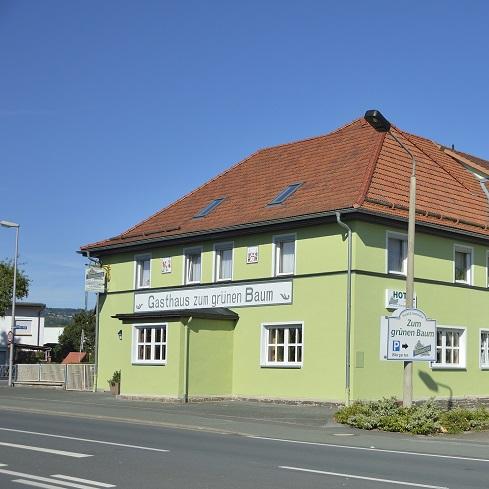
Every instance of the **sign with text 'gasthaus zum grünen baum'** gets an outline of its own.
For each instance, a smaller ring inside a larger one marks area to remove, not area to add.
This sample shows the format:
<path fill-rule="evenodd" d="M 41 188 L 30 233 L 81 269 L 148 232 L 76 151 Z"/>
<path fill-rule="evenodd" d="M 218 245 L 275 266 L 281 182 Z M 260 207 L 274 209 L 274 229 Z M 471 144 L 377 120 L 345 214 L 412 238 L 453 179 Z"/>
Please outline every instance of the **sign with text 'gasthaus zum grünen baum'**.
<path fill-rule="evenodd" d="M 398 309 L 393 316 L 385 317 L 385 321 L 381 321 L 381 355 L 386 360 L 417 361 L 436 361 L 436 321 L 428 318 L 420 309 Z"/>
<path fill-rule="evenodd" d="M 234 285 L 210 286 L 175 289 L 169 289 L 161 291 L 140 291 L 134 293 L 134 312 L 164 311 L 213 308 L 288 304 L 292 304 L 292 280 L 285 281 L 279 281 L 256 283 L 249 283 Z"/>

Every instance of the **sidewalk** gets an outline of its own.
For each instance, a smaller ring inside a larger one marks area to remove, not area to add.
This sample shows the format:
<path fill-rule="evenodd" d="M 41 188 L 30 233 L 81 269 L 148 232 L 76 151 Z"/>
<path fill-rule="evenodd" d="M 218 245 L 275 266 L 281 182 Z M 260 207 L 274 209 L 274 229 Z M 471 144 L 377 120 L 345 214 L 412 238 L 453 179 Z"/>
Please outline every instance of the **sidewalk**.
<path fill-rule="evenodd" d="M 138 423 L 171 427 L 275 437 L 290 437 L 292 433 L 300 434 L 307 433 L 312 434 L 327 430 L 352 431 L 338 424 L 334 420 L 335 407 L 303 405 L 294 405 L 247 401 L 192 402 L 187 404 L 117 399 L 107 393 L 76 392 L 47 388 L 17 386 L 13 388 L 0 385 L 0 410 L 40 413 L 61 416 L 95 418 L 123 422 Z"/>
<path fill-rule="evenodd" d="M 221 433 L 299 441 L 305 443 L 323 443 L 371 447 L 420 451 L 419 444 L 425 446 L 421 451 L 457 454 L 462 447 L 474 457 L 489 456 L 489 432 L 474 432 L 448 436 L 444 435 L 428 437 L 405 434 L 360 430 L 337 424 L 334 420 L 335 407 L 277 404 L 247 401 L 221 401 L 184 404 L 116 399 L 108 393 L 77 392 L 46 388 L 0 386 L 0 414 L 19 412 L 55 416 L 101 420 L 117 423 L 132 423 L 176 429 L 199 430 Z M 8 414 L 2 418 L 8 420 Z M 8 426 L 8 421 L 1 425 Z"/>

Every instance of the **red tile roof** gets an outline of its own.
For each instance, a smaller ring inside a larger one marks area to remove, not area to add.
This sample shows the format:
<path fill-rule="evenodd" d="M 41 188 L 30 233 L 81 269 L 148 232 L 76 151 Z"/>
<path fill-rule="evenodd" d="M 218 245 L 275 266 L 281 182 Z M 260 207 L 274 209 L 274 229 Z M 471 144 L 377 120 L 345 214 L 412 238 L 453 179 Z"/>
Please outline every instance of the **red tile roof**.
<path fill-rule="evenodd" d="M 88 353 L 84 352 L 71 352 L 62 360 L 61 364 L 75 364 L 82 363 L 85 359 Z"/>
<path fill-rule="evenodd" d="M 236 228 L 247 224 L 272 222 L 293 217 L 312 216 L 335 210 L 352 208 L 405 218 L 407 213 L 411 159 L 388 134 L 377 132 L 361 118 L 329 134 L 260 150 L 142 222 L 115 237 L 82 247 L 82 250 L 96 251 L 107 247 L 128 245 L 171 237 Z M 477 178 L 444 148 L 428 139 L 403 132 L 394 127 L 392 129 L 415 156 L 417 163 L 417 220 L 489 236 L 489 204 Z M 287 186 L 299 182 L 303 183 L 294 194 L 282 204 L 273 206 L 266 205 Z M 204 218 L 196 219 L 193 217 L 214 199 L 221 197 L 225 200 Z M 489 173 L 489 162 L 458 152 L 481 166 L 486 165 Z"/>
<path fill-rule="evenodd" d="M 483 159 L 454 149 L 443 148 L 446 153 L 453 157 L 464 164 L 472 168 L 485 174 L 488 174 L 489 170 L 489 161 Z"/>

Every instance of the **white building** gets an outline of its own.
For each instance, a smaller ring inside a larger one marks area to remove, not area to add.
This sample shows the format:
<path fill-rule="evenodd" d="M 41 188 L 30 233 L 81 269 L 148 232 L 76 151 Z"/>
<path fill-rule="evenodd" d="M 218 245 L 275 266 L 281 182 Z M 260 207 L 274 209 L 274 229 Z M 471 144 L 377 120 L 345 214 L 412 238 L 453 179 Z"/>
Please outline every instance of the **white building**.
<path fill-rule="evenodd" d="M 48 328 L 49 332 L 47 335 L 44 327 L 44 312 L 46 305 L 41 303 L 16 303 L 15 318 L 16 316 L 16 324 L 15 341 L 16 345 L 37 346 L 42 346 L 46 343 L 56 343 L 62 328 Z M 9 309 L 4 317 L 0 317 L 0 365 L 8 364 L 8 333 L 11 329 L 11 310 Z"/>

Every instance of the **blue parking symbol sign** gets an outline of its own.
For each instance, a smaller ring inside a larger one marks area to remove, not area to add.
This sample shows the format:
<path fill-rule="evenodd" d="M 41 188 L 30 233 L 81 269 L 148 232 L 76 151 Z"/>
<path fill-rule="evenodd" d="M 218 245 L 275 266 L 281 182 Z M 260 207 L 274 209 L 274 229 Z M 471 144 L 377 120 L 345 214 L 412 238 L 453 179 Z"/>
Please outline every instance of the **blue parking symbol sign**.
<path fill-rule="evenodd" d="M 395 352 L 399 352 L 400 350 L 400 341 L 394 340 L 393 343 L 393 351 Z"/>

